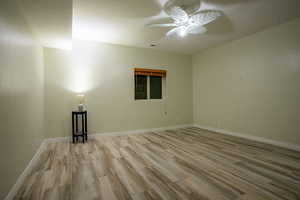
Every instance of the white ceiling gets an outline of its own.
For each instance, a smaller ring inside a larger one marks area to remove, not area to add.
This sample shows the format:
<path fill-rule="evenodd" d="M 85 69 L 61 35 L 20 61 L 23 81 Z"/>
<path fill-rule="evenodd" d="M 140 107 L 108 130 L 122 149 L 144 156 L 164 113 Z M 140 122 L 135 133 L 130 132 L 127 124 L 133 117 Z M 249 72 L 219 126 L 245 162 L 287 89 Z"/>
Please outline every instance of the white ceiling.
<path fill-rule="evenodd" d="M 19 5 L 23 12 L 25 18 L 32 31 L 43 46 L 50 47 L 68 49 L 72 47 L 72 0 L 18 0 Z"/>
<path fill-rule="evenodd" d="M 30 24 L 44 45 L 49 46 L 60 41 L 66 41 L 71 39 L 71 31 L 72 29 L 73 39 L 87 40 L 132 46 L 150 48 L 150 43 L 156 43 L 157 46 L 151 48 L 188 54 L 192 54 L 209 47 L 215 46 L 230 40 L 237 39 L 264 29 L 300 16 L 299 7 L 300 9 L 300 0 L 203 0 L 201 6 L 200 10 L 210 9 L 220 10 L 224 15 L 216 21 L 207 25 L 208 33 L 201 35 L 189 35 L 184 38 L 172 37 L 166 38 L 165 34 L 170 28 L 151 28 L 145 27 L 146 24 L 155 22 L 159 23 L 169 21 L 168 17 L 162 9 L 167 0 L 72 0 L 41 0 L 19 0 L 23 2 L 24 10 Z M 73 17 L 71 16 L 73 8 Z"/>
<path fill-rule="evenodd" d="M 208 31 L 205 35 L 190 35 L 185 38 L 166 38 L 165 33 L 170 29 L 166 28 L 151 28 L 145 27 L 145 24 L 155 22 L 165 22 L 168 16 L 163 12 L 162 7 L 167 0 L 74 0 L 73 27 L 73 37 L 88 40 L 93 40 L 117 44 L 142 47 L 148 47 L 153 42 L 159 44 L 154 48 L 163 50 L 180 52 L 181 53 L 191 54 L 206 48 L 217 45 L 226 41 L 236 39 L 274 25 L 296 17 L 300 17 L 300 0 L 209 0 L 203 1 L 200 10 L 207 9 L 213 9 L 222 11 L 224 16 L 211 24 L 207 25 Z"/>

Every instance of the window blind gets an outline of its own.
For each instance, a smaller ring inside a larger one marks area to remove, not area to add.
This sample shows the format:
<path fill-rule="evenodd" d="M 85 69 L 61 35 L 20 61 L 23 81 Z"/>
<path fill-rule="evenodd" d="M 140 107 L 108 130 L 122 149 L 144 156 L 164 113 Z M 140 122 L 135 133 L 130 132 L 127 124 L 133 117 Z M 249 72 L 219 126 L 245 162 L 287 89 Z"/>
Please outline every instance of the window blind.
<path fill-rule="evenodd" d="M 165 77 L 167 72 L 166 70 L 149 69 L 142 68 L 136 68 L 134 69 L 135 75 L 139 75 L 154 76 Z"/>

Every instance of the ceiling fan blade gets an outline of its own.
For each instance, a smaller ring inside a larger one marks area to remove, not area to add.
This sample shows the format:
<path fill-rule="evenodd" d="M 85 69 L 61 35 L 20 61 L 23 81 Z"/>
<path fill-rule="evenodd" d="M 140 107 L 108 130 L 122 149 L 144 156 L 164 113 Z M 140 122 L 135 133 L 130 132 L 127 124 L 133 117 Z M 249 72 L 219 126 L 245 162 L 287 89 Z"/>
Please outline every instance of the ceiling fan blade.
<path fill-rule="evenodd" d="M 169 14 L 171 18 L 175 20 L 176 23 L 180 23 L 185 22 L 189 20 L 189 16 L 188 15 L 183 9 L 177 6 L 173 7 L 171 7 L 167 12 L 166 10 L 167 14 Z"/>
<path fill-rule="evenodd" d="M 166 37 L 167 35 L 168 37 L 179 33 L 181 29 L 181 27 L 176 27 L 172 29 L 166 33 Z"/>
<path fill-rule="evenodd" d="M 206 32 L 208 30 L 204 27 L 199 25 L 190 25 L 189 27 L 188 25 L 187 31 L 188 33 L 193 34 L 202 34 Z"/>
<path fill-rule="evenodd" d="M 186 26 L 181 26 L 174 28 L 168 32 L 167 33 L 166 35 L 168 36 L 172 36 L 172 35 L 176 34 L 177 36 L 184 37 L 188 34 L 188 27 Z"/>
<path fill-rule="evenodd" d="M 148 24 L 145 26 L 150 27 L 173 27 L 178 26 L 174 23 L 169 23 L 167 24 Z"/>
<path fill-rule="evenodd" d="M 182 8 L 189 16 L 198 11 L 199 11 L 201 4 L 202 0 L 163 0 L 167 2 L 164 5 L 164 9 L 167 14 L 170 15 L 168 12 L 169 11 L 171 7 L 177 6 Z"/>
<path fill-rule="evenodd" d="M 215 20 L 222 15 L 221 14 L 219 11 L 201 11 L 196 14 L 191 16 L 190 19 L 191 22 L 198 25 L 202 25 L 201 26 L 209 23 Z"/>

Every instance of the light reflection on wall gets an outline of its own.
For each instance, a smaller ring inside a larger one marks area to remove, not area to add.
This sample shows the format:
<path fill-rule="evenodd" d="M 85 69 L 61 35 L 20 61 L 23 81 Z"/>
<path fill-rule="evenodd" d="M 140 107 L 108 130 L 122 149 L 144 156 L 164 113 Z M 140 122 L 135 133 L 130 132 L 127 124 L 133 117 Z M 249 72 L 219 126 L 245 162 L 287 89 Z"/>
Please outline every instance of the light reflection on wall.
<path fill-rule="evenodd" d="M 78 94 L 87 92 L 88 91 L 93 88 L 92 84 L 93 86 L 91 79 L 91 73 L 88 68 L 89 67 L 82 66 L 80 67 L 73 67 L 72 71 L 70 74 L 70 89 L 74 92 Z"/>
<path fill-rule="evenodd" d="M 79 94 L 80 93 L 85 93 L 91 90 L 100 84 L 98 80 L 97 79 L 97 74 L 93 74 L 93 69 L 94 55 L 93 50 L 87 47 L 80 42 L 76 42 L 76 40 L 73 40 L 73 46 L 71 60 L 71 65 L 69 69 L 66 73 L 69 76 L 67 81 L 68 89 L 75 93 Z"/>
<path fill-rule="evenodd" d="M 41 41 L 41 45 L 45 47 L 61 49 L 66 50 L 72 50 L 72 40 L 66 39 L 52 38 L 48 38 Z"/>
<path fill-rule="evenodd" d="M 53 69 L 51 70 L 57 72 L 54 74 L 50 74 L 49 76 L 55 85 L 66 90 L 76 94 L 86 93 L 91 90 L 97 87 L 101 84 L 101 80 L 99 76 L 99 65 L 95 64 L 95 60 L 100 55 L 96 53 L 94 48 L 90 44 L 89 42 L 85 41 L 75 42 L 78 40 L 72 40 L 72 50 L 60 49 L 54 48 L 50 48 L 46 51 L 46 55 L 45 66 Z M 95 73 L 95 68 L 97 68 L 97 73 Z M 57 50 L 50 50 L 55 49 Z"/>

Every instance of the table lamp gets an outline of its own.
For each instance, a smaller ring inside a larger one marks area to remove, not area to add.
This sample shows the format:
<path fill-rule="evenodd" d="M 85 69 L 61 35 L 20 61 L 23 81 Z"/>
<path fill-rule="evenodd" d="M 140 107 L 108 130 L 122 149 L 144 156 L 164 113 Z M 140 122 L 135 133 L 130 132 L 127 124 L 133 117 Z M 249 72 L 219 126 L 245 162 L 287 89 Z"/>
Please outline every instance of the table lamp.
<path fill-rule="evenodd" d="M 79 105 L 78 103 L 78 111 L 82 112 L 83 111 L 85 110 L 85 105 L 84 107 L 85 99 L 85 95 L 83 94 L 78 94 L 77 96 Z"/>

